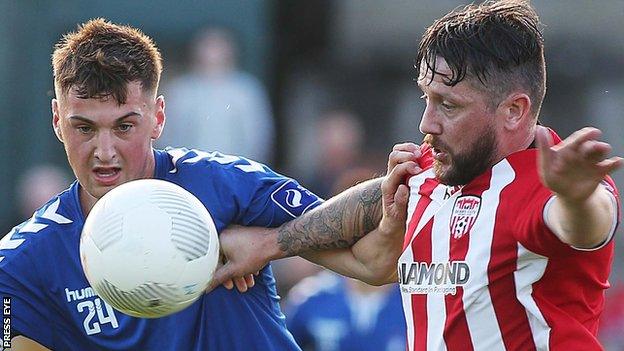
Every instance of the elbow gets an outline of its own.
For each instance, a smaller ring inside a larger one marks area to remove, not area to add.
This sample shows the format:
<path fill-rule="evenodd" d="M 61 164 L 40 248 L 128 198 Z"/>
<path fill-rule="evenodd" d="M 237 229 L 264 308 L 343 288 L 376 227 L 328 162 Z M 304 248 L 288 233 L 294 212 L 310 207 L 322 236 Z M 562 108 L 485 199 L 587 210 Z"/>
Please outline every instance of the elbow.
<path fill-rule="evenodd" d="M 384 272 L 382 273 L 372 274 L 365 276 L 367 277 L 362 277 L 361 281 L 367 284 L 374 286 L 380 286 L 392 283 L 396 282 L 395 281 L 394 276 L 395 276 L 394 272 Z"/>

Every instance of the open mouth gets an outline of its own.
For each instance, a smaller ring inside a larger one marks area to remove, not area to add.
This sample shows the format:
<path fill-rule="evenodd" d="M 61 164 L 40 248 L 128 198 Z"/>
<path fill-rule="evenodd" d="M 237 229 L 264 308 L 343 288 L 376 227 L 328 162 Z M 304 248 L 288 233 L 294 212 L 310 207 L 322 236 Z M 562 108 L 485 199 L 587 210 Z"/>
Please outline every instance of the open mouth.
<path fill-rule="evenodd" d="M 445 160 L 448 156 L 447 152 L 441 149 L 434 147 L 432 149 L 433 156 L 437 161 L 441 161 Z"/>
<path fill-rule="evenodd" d="M 117 167 L 96 167 L 93 169 L 93 173 L 97 182 L 106 185 L 111 185 L 115 183 L 119 179 L 121 168 Z"/>

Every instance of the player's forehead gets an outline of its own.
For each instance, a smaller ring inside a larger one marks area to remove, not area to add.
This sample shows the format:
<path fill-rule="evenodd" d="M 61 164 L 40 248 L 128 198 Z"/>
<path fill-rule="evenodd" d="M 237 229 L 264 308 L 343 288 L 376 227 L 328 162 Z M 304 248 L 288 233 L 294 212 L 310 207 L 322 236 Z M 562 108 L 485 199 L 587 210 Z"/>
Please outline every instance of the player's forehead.
<path fill-rule="evenodd" d="M 435 72 L 429 67 L 424 58 L 419 64 L 419 75 L 417 79 L 418 85 L 422 87 L 428 85 L 429 85 L 433 82 L 442 83 L 453 75 L 452 71 L 445 59 L 439 56 L 435 59 Z"/>
<path fill-rule="evenodd" d="M 470 75 L 466 75 L 460 82 L 452 86 L 448 85 L 451 77 L 453 77 L 453 72 L 444 58 L 437 56 L 435 64 L 435 72 L 428 66 L 424 59 L 420 62 L 419 76 L 417 80 L 417 84 L 422 91 L 429 93 L 443 95 L 453 97 L 458 99 L 471 98 L 476 98 L 484 93 L 479 89 L 475 88 L 473 79 Z"/>
<path fill-rule="evenodd" d="M 70 89 L 70 91 L 64 94 L 58 99 L 59 109 L 61 113 L 61 118 L 68 118 L 76 115 L 95 120 L 110 118 L 114 118 L 131 113 L 141 116 L 147 113 L 151 107 L 149 95 L 144 93 L 143 89 L 138 85 L 130 83 L 127 90 L 126 100 L 123 104 L 119 104 L 111 95 L 100 98 L 84 98 L 74 89 Z"/>

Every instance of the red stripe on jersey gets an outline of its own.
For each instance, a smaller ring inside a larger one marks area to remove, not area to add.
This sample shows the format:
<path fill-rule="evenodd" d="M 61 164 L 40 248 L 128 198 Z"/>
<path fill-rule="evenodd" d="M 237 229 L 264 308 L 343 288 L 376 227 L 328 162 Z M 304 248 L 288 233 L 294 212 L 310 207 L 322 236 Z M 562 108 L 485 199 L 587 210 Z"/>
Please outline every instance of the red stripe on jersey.
<path fill-rule="evenodd" d="M 417 192 L 421 195 L 410 221 L 406 233 L 404 240 L 403 249 L 404 251 L 407 247 L 412 238 L 419 223 L 426 209 L 431 202 L 431 196 L 434 190 L 439 183 L 435 179 L 431 178 L 427 178 L 420 187 L 419 192 Z"/>
<path fill-rule="evenodd" d="M 445 303 L 447 316 L 443 333 L 448 351 L 457 350 L 474 350 L 465 313 L 463 302 L 464 291 L 462 287 L 458 287 L 455 295 L 445 295 Z M 469 232 L 458 238 L 454 238 L 453 233 L 450 233 L 449 258 L 449 262 L 460 261 L 464 261 L 468 252 L 469 244 L 469 237 L 473 233 Z M 488 175 L 482 178 L 487 182 L 480 182 L 474 186 L 470 185 L 462 188 L 462 195 L 469 195 L 481 197 L 482 193 L 489 188 L 489 181 L 491 178 L 491 170 Z M 478 233 L 473 234 L 478 236 Z"/>
<path fill-rule="evenodd" d="M 523 350 L 532 351 L 536 349 L 526 310 L 517 297 L 514 273 L 517 269 L 517 242 L 513 234 L 505 230 L 510 228 L 509 223 L 513 223 L 513 217 L 518 215 L 517 205 L 514 199 L 517 193 L 525 191 L 533 185 L 524 183 L 522 178 L 516 178 L 514 182 L 501 191 L 499 204 L 494 224 L 494 235 L 492 240 L 491 257 L 488 266 L 489 292 L 504 345 L 509 350 Z"/>
<path fill-rule="evenodd" d="M 415 351 L 427 351 L 427 329 L 428 325 L 427 302 L 427 294 L 414 294 L 411 296 L 412 302 L 412 314 L 414 329 L 414 338 L 413 342 Z M 431 263 L 432 257 L 432 234 L 433 220 L 430 220 L 422 229 L 419 235 L 414 238 L 410 248 L 413 252 L 414 262 L 420 262 Z"/>

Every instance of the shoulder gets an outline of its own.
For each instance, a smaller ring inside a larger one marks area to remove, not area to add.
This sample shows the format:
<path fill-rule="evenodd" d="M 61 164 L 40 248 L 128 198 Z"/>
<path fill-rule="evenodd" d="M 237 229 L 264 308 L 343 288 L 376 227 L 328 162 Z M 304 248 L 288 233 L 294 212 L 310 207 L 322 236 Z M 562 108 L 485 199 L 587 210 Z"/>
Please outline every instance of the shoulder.
<path fill-rule="evenodd" d="M 269 167 L 263 164 L 244 157 L 204 151 L 183 149 L 166 149 L 166 154 L 169 159 L 169 167 L 167 171 L 160 170 L 159 177 L 175 183 L 183 187 L 201 199 L 206 199 L 222 204 L 219 206 L 229 206 L 239 214 L 245 214 L 248 220 L 262 215 L 264 219 L 262 223 L 281 223 L 286 220 L 296 217 L 319 204 L 321 200 L 315 195 L 303 187 L 295 180 L 275 172 Z M 238 220 L 245 220 L 237 215 Z M 259 221 L 254 224 L 259 225 Z"/>
<path fill-rule="evenodd" d="M 269 167 L 261 163 L 239 156 L 229 155 L 214 151 L 208 152 L 194 149 L 178 148 L 168 148 L 164 150 L 170 159 L 172 167 L 168 170 L 169 174 L 181 174 L 189 172 L 203 172 L 208 171 L 216 173 L 227 173 L 231 175 L 248 175 L 270 173 L 274 173 Z"/>
<path fill-rule="evenodd" d="M 273 171 L 269 166 L 244 157 L 225 154 L 218 152 L 209 152 L 193 149 L 177 148 L 179 149 L 165 149 L 170 161 L 170 167 L 164 177 L 185 187 L 189 186 L 214 184 L 222 189 L 230 187 L 236 188 L 237 192 L 250 191 L 267 183 L 271 184 L 291 179 Z"/>
<path fill-rule="evenodd" d="M 31 218 L 16 226 L 0 240 L 0 268 L 23 253 L 43 248 L 49 247 L 50 243 L 58 238 L 58 234 L 82 223 L 81 215 L 76 207 L 76 202 L 73 195 L 74 186 L 71 188 L 49 200 L 46 204 L 36 211 Z"/>

